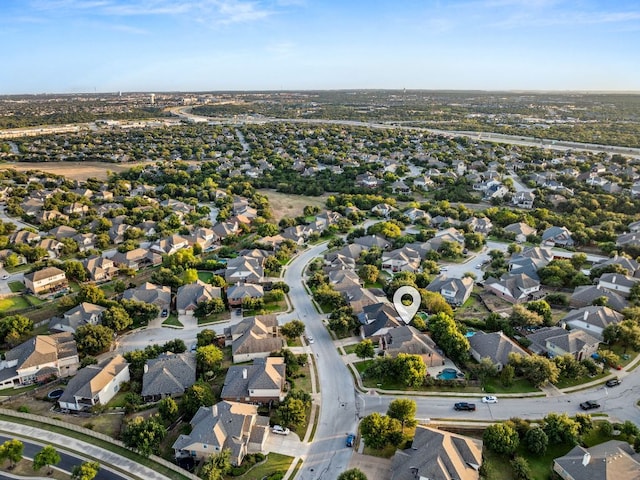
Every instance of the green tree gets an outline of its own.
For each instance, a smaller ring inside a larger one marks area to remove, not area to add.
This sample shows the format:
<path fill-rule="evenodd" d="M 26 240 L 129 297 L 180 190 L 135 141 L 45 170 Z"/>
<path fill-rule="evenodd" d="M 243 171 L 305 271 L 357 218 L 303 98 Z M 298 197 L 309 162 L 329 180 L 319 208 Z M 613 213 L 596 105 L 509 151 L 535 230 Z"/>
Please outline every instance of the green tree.
<path fill-rule="evenodd" d="M 193 416 L 201 406 L 212 406 L 215 402 L 215 396 L 211 386 L 205 382 L 199 381 L 190 387 L 187 388 L 181 402 L 183 411 L 184 411 L 186 418 L 192 418 Z"/>
<path fill-rule="evenodd" d="M 33 461 L 32 465 L 34 470 L 37 471 L 44 467 L 49 467 L 53 465 L 57 465 L 61 461 L 61 457 L 53 446 L 47 445 L 42 448 L 39 452 L 34 455 Z M 46 475 L 50 475 L 54 472 L 50 467 Z"/>
<path fill-rule="evenodd" d="M 209 283 L 212 285 L 218 287 L 222 287 L 220 288 L 226 287 L 226 283 L 225 278 L 219 275 L 214 275 L 210 278 Z"/>
<path fill-rule="evenodd" d="M 77 296 L 77 300 L 81 303 L 86 302 L 101 305 L 105 300 L 105 294 L 103 290 L 93 284 L 82 284 L 80 288 L 79 292 Z"/>
<path fill-rule="evenodd" d="M 397 377 L 401 380 L 404 385 L 411 387 L 418 387 L 424 384 L 427 372 L 426 366 L 421 356 L 417 355 L 400 353 L 393 361 L 393 367 Z"/>
<path fill-rule="evenodd" d="M 369 339 L 365 339 L 355 346 L 355 352 L 359 359 L 360 358 L 373 358 L 375 355 L 375 348 L 373 342 Z"/>
<path fill-rule="evenodd" d="M 143 456 L 147 457 L 152 454 L 158 454 L 160 445 L 166 434 L 166 429 L 156 414 L 146 419 L 139 416 L 127 421 L 121 435 L 123 443 L 129 448 L 134 450 Z"/>
<path fill-rule="evenodd" d="M 63 268 L 67 277 L 76 280 L 80 282 L 84 282 L 87 278 L 87 274 L 81 262 L 76 260 L 69 260 L 64 263 Z"/>
<path fill-rule="evenodd" d="M 204 480 L 223 480 L 232 467 L 230 457 L 231 459 L 231 453 L 230 449 L 226 448 L 219 453 L 211 455 L 204 463 L 200 471 L 200 477 Z"/>
<path fill-rule="evenodd" d="M 389 444 L 397 445 L 402 437 L 402 430 L 401 423 L 396 419 L 374 412 L 363 419 L 360 424 L 360 432 L 367 446 L 376 449 L 380 449 Z"/>
<path fill-rule="evenodd" d="M 561 414 L 555 413 L 551 413 L 544 417 L 543 427 L 542 427 L 548 438 L 549 444 L 554 445 L 560 444 L 565 442 L 570 443 L 574 443 L 577 441 L 579 434 L 579 424 L 565 413 Z"/>
<path fill-rule="evenodd" d="M 429 328 L 431 332 L 433 340 L 438 344 L 448 357 L 457 362 L 461 363 L 467 360 L 470 347 L 468 340 L 458 327 L 454 319 L 450 316 L 444 313 L 440 313 L 429 318 Z"/>
<path fill-rule="evenodd" d="M 512 385 L 515 377 L 515 370 L 513 366 L 509 364 L 505 365 L 500 373 L 500 381 L 503 386 L 508 387 Z"/>
<path fill-rule="evenodd" d="M 18 462 L 22 459 L 23 455 L 24 446 L 22 442 L 16 439 L 12 439 L 4 442 L 0 447 L 0 461 L 9 460 L 10 464 L 10 468 L 13 469 Z"/>
<path fill-rule="evenodd" d="M 79 465 L 75 465 L 72 470 L 72 480 L 92 480 L 96 477 L 98 473 L 101 465 L 97 462 L 84 462 Z"/>
<path fill-rule="evenodd" d="M 304 323 L 298 319 L 294 319 L 286 323 L 280 327 L 280 332 L 286 337 L 290 339 L 296 338 L 304 334 L 306 327 Z"/>
<path fill-rule="evenodd" d="M 186 269 L 183 274 L 182 276 L 182 280 L 183 284 L 187 285 L 193 283 L 195 283 L 198 279 L 198 273 L 196 269 Z"/>
<path fill-rule="evenodd" d="M 389 405 L 387 412 L 387 416 L 397 419 L 401 423 L 403 433 L 405 426 L 412 427 L 416 425 L 416 421 L 415 417 L 417 406 L 415 401 L 410 399 L 394 399 Z"/>
<path fill-rule="evenodd" d="M 216 340 L 217 334 L 214 330 L 208 329 L 204 329 L 197 334 L 197 347 L 207 346 L 213 344 Z"/>
<path fill-rule="evenodd" d="M 10 315 L 0 319 L 0 338 L 3 338 L 5 342 L 11 346 L 14 346 L 20 343 L 24 337 L 30 335 L 33 330 L 33 322 L 27 317 L 20 315 Z"/>
<path fill-rule="evenodd" d="M 74 335 L 77 345 L 78 352 L 82 355 L 96 355 L 110 349 L 115 334 L 111 328 L 101 325 L 86 324 L 78 327 Z"/>
<path fill-rule="evenodd" d="M 214 375 L 219 371 L 224 356 L 222 351 L 216 345 L 208 345 L 206 346 L 198 347 L 196 351 L 196 359 L 199 371 L 203 373 L 210 372 Z"/>
<path fill-rule="evenodd" d="M 421 299 L 421 308 L 427 312 L 433 314 L 443 313 L 453 318 L 453 309 L 440 293 L 436 292 L 432 292 L 424 289 L 420 289 Z"/>
<path fill-rule="evenodd" d="M 523 457 L 517 455 L 510 463 L 512 468 L 515 480 L 533 480 L 534 478 L 530 467 L 527 460 Z"/>
<path fill-rule="evenodd" d="M 486 447 L 496 452 L 496 453 L 509 455 L 513 454 L 519 446 L 519 439 L 518 432 L 512 426 L 507 423 L 495 423 L 486 428 L 483 434 L 483 441 Z"/>
<path fill-rule="evenodd" d="M 125 330 L 132 325 L 133 322 L 127 311 L 120 305 L 113 305 L 103 312 L 102 319 L 102 324 L 116 332 L 120 332 Z"/>
<path fill-rule="evenodd" d="M 548 439 L 547 435 L 542 428 L 536 426 L 529 429 L 526 433 L 524 437 L 524 443 L 528 451 L 535 455 L 542 456 L 546 452 L 548 444 Z"/>
<path fill-rule="evenodd" d="M 537 300 L 526 303 L 526 309 L 532 312 L 534 312 L 541 316 L 545 325 L 551 325 L 552 319 L 552 313 L 550 305 L 544 300 Z"/>
<path fill-rule="evenodd" d="M 162 419 L 167 423 L 171 423 L 178 417 L 179 411 L 178 404 L 173 398 L 169 397 L 164 397 L 158 404 L 158 411 Z"/>
<path fill-rule="evenodd" d="M 288 396 L 278 409 L 278 415 L 286 426 L 296 428 L 304 423 L 306 416 L 306 403 L 301 399 Z"/>
<path fill-rule="evenodd" d="M 524 306 L 519 304 L 513 306 L 512 312 L 509 318 L 512 323 L 519 326 L 537 326 L 542 324 L 544 320 L 543 317 L 536 312 L 528 309 Z"/>
<path fill-rule="evenodd" d="M 473 370 L 480 381 L 484 385 L 487 379 L 496 376 L 498 372 L 498 368 L 490 358 L 484 356 L 477 365 L 474 366 Z"/>
<path fill-rule="evenodd" d="M 375 265 L 371 265 L 365 264 L 360 268 L 358 273 L 360 277 L 364 282 L 369 283 L 374 283 L 377 281 L 379 274 L 379 270 Z"/>
<path fill-rule="evenodd" d="M 337 480 L 368 480 L 366 475 L 358 468 L 353 468 L 343 472 L 338 476 Z"/>

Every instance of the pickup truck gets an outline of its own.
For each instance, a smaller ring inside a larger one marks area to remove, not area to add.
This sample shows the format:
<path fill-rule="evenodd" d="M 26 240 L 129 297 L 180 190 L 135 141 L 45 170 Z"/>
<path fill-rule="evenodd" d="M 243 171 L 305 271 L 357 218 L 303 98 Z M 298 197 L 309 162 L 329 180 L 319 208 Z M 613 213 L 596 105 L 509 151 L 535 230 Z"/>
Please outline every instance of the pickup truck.
<path fill-rule="evenodd" d="M 600 408 L 600 404 L 595 401 L 591 400 L 590 400 L 580 404 L 580 408 L 584 410 L 589 410 L 593 409 Z"/>
<path fill-rule="evenodd" d="M 454 410 L 461 411 L 474 411 L 476 410 L 476 406 L 474 403 L 460 402 L 459 403 L 455 403 L 454 408 Z"/>

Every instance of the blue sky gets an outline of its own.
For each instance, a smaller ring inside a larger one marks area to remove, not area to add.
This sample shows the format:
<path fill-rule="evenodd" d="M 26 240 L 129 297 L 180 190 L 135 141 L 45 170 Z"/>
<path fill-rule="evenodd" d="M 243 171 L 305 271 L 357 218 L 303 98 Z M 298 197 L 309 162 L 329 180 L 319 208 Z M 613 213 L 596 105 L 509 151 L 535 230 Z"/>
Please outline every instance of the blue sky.
<path fill-rule="evenodd" d="M 368 0 L 0 0 L 0 53 L 2 60 L 0 94 L 57 92 L 166 91 L 389 88 L 427 89 L 544 90 L 640 90 L 640 2 L 636 0 Z"/>

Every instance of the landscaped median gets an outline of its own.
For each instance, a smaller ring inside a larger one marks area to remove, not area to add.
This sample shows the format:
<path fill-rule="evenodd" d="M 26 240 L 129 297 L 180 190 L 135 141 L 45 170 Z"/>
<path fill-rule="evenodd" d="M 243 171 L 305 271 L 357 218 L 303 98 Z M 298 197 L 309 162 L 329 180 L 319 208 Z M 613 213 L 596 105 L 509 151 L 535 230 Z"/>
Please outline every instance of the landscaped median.
<path fill-rule="evenodd" d="M 196 480 L 198 477 L 157 456 L 144 457 L 128 449 L 120 442 L 106 435 L 81 427 L 64 422 L 37 415 L 17 412 L 0 407 L 0 428 L 9 434 L 13 433 L 22 437 L 30 437 L 37 441 L 46 441 L 37 436 L 37 430 L 41 430 L 44 436 L 50 433 L 78 440 L 86 444 L 86 448 L 78 452 L 127 475 L 142 480 L 150 480 L 155 477 L 149 476 L 150 470 L 172 480 Z M 114 454 L 134 462 L 144 468 L 144 471 L 137 472 L 125 467 L 127 461 L 121 461 L 116 464 L 108 464 L 103 458 L 113 458 Z M 88 448 L 94 447 L 108 451 L 101 457 L 93 456 Z M 11 423 L 29 427 L 30 433 L 24 434 L 15 431 L 20 429 L 12 428 Z M 46 442 L 65 448 L 70 448 L 68 444 L 52 442 L 48 438 Z"/>

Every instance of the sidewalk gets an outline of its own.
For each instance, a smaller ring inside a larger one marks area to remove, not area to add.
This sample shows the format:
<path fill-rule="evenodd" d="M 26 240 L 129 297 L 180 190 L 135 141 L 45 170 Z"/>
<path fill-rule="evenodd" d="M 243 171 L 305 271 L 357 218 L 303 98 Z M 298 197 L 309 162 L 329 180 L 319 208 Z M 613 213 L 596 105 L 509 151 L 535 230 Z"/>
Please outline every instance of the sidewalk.
<path fill-rule="evenodd" d="M 133 476 L 141 479 L 150 480 L 171 480 L 170 478 L 163 475 L 150 468 L 115 453 L 74 438 L 19 423 L 14 423 L 0 420 L 0 431 L 8 435 L 13 435 L 25 437 L 46 444 L 51 444 L 79 455 L 84 455 L 98 461 L 106 466 L 113 466 L 119 471 L 123 471 L 129 473 Z M 188 477 L 197 478 L 185 470 L 184 475 Z"/>

